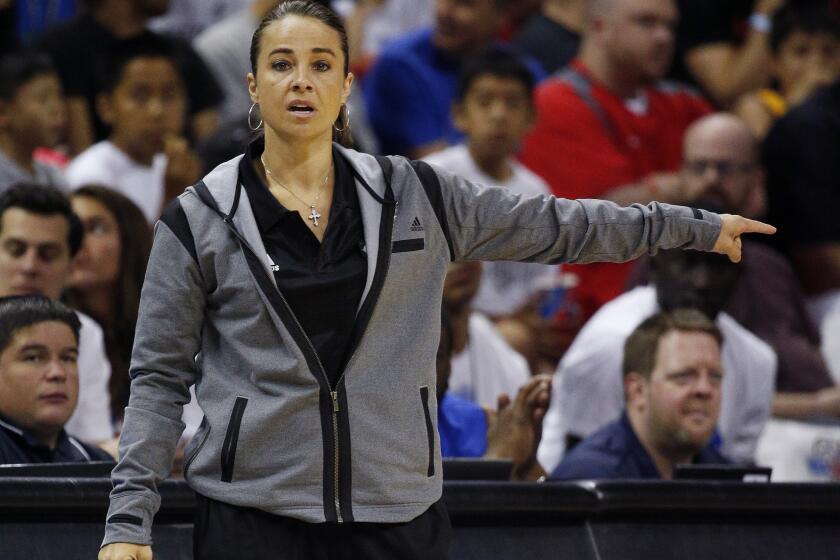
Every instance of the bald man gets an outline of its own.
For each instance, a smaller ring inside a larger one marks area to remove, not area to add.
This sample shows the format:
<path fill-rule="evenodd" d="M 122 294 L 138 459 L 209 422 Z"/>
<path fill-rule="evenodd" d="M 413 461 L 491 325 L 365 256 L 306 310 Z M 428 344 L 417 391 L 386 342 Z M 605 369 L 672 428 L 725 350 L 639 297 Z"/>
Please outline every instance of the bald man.
<path fill-rule="evenodd" d="M 764 187 L 764 174 L 759 161 L 759 148 L 757 140 L 745 122 L 730 113 L 714 113 L 695 122 L 686 132 L 683 143 L 683 163 L 679 176 L 690 199 L 701 198 L 714 202 L 727 211 L 757 219 L 763 217 L 766 211 L 766 197 Z"/>

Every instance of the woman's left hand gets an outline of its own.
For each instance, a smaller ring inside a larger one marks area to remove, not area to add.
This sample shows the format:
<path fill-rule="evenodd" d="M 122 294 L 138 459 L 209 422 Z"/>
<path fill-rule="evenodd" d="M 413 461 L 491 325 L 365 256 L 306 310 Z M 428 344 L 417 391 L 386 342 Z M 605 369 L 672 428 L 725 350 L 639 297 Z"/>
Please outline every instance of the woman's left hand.
<path fill-rule="evenodd" d="M 747 233 L 758 233 L 770 235 L 776 232 L 775 227 L 756 220 L 748 219 L 738 215 L 721 214 L 722 228 L 719 236 L 712 250 L 714 252 L 728 255 L 731 261 L 736 263 L 741 261 L 742 246 L 741 235 Z"/>

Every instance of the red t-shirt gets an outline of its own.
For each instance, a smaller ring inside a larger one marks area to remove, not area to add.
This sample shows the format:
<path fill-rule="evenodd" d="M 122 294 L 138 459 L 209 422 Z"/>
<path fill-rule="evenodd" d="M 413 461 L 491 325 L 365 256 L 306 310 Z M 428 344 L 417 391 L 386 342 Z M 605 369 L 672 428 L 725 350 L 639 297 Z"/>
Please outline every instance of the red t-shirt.
<path fill-rule="evenodd" d="M 712 108 L 700 95 L 685 87 L 663 84 L 645 89 L 642 103 L 646 104 L 643 111 L 633 112 L 625 101 L 596 82 L 579 60 L 571 62 L 571 67 L 582 78 L 590 97 L 588 103 L 572 83 L 561 76 L 549 79 L 537 88 L 535 96 L 538 113 L 535 129 L 526 137 L 520 158 L 524 164 L 545 179 L 556 196 L 568 198 L 599 198 L 613 188 L 633 183 L 654 172 L 676 171 L 681 162 L 683 132 L 694 120 L 711 112 Z M 589 265 L 569 265 L 563 269 L 579 274 L 580 282 L 574 294 L 585 315 L 589 316 L 602 305 L 623 292 L 629 264 L 598 263 Z M 600 116 L 592 108 L 593 104 L 600 108 Z"/>

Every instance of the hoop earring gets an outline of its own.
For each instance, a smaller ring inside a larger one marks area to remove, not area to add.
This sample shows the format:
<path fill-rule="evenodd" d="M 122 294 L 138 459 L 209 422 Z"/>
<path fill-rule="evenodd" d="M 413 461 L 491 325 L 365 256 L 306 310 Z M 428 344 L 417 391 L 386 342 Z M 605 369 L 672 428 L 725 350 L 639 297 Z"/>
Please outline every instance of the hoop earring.
<path fill-rule="evenodd" d="M 258 107 L 258 103 L 253 103 L 250 108 L 248 112 L 247 119 L 247 123 L 251 131 L 255 132 L 261 129 L 263 125 L 263 120 L 261 116 L 258 124 L 253 126 L 253 120 L 252 116 L 254 112 L 254 109 Z"/>
<path fill-rule="evenodd" d="M 339 119 L 343 121 L 343 127 L 339 128 L 334 124 L 333 126 L 336 132 L 342 133 L 347 130 L 350 125 L 350 109 L 345 103 L 342 107 L 345 115 L 344 119 Z M 339 118 L 341 114 L 341 109 L 340 111 Z"/>

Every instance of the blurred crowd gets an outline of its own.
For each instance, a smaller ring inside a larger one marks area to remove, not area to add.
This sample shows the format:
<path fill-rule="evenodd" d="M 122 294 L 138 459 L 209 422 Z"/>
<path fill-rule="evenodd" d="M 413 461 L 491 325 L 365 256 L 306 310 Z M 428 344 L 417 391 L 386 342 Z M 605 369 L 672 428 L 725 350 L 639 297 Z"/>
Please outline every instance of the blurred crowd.
<path fill-rule="evenodd" d="M 662 202 L 761 219 L 780 229 L 770 240 L 745 240 L 738 265 L 719 255 L 673 250 L 623 264 L 452 263 L 442 300 L 443 332 L 438 357 L 439 430 L 444 456 L 508 459 L 517 479 L 670 478 L 678 463 L 771 465 L 776 480 L 840 480 L 840 1 L 824 0 L 324 0 L 346 21 L 354 83 L 348 106 L 355 150 L 417 158 L 481 185 L 500 185 L 520 195 L 608 199 L 622 205 Z M 129 391 L 129 365 L 140 296 L 155 223 L 172 199 L 222 162 L 242 153 L 258 123 L 246 84 L 253 31 L 278 0 L 0 0 L 0 296 L 34 296 L 0 300 L 0 463 L 88 461 L 114 455 Z M 201 422 L 201 410 L 194 401 L 185 406 L 186 442 Z"/>

